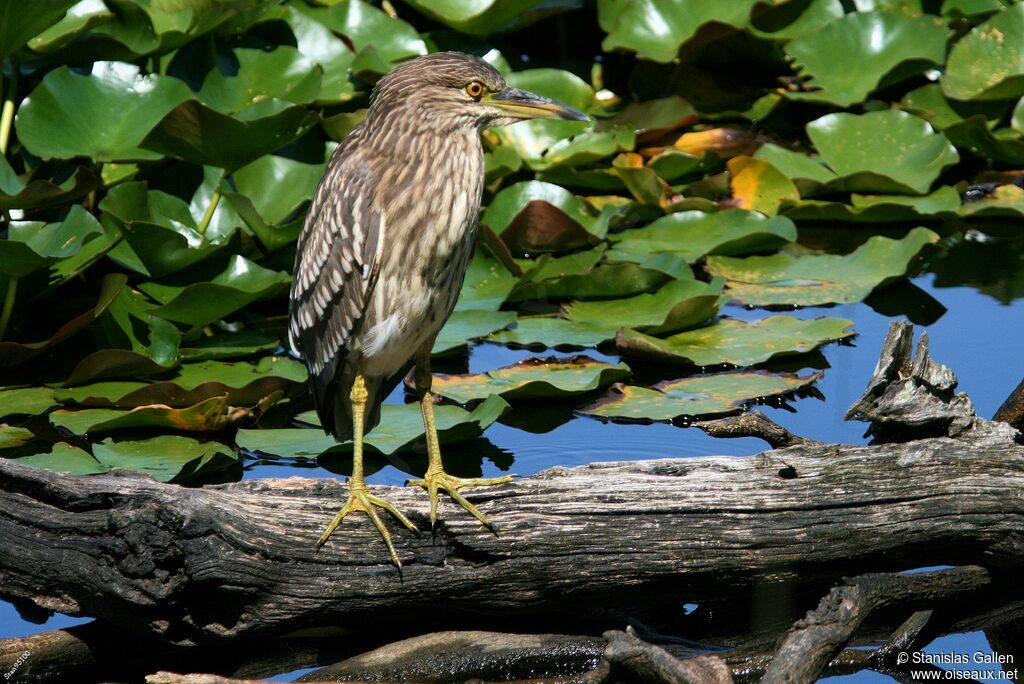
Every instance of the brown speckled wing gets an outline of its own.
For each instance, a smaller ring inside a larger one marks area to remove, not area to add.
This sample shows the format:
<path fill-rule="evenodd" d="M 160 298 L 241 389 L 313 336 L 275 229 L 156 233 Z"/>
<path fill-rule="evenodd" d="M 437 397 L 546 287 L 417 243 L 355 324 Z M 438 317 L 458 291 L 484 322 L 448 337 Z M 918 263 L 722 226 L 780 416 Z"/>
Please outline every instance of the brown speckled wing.
<path fill-rule="evenodd" d="M 372 206 L 372 195 L 375 184 L 371 170 L 346 155 L 340 147 L 332 159 L 312 201 L 297 247 L 295 272 L 290 295 L 289 340 L 293 350 L 304 357 L 309 373 L 309 383 L 322 425 L 327 432 L 336 434 L 334 403 L 338 398 L 337 376 L 344 367 L 350 340 L 359 330 L 377 273 L 383 227 L 380 215 Z"/>

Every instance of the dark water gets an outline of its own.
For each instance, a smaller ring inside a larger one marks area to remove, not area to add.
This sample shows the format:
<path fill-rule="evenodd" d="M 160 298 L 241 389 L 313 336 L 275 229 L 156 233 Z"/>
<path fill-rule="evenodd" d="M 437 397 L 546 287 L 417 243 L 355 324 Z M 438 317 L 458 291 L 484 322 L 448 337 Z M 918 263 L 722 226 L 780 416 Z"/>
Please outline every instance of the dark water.
<path fill-rule="evenodd" d="M 509 472 L 525 476 L 555 465 L 575 465 L 594 461 L 697 456 L 713 454 L 752 455 L 765 449 L 760 439 L 712 439 L 699 430 L 665 425 L 620 425 L 548 410 L 523 416 L 519 410 L 503 423 L 490 427 L 484 439 L 446 452 L 451 469 L 468 474 L 482 471 L 486 476 Z M 1024 356 L 1021 345 L 1024 332 L 1024 299 L 1007 305 L 973 287 L 937 287 L 935 274 L 926 274 L 913 281 L 949 310 L 928 328 L 933 359 L 952 367 L 981 416 L 990 417 L 1024 375 Z M 812 309 L 793 312 L 799 317 L 836 316 L 853 320 L 858 334 L 851 346 L 831 345 L 822 351 L 829 366 L 818 385 L 826 401 L 807 398 L 790 403 L 796 412 L 770 407 L 762 408 L 773 419 L 799 435 L 825 441 L 863 443 L 864 424 L 842 422 L 842 413 L 862 392 L 873 369 L 884 333 L 893 318 L 877 313 L 865 304 Z M 0 638 L 26 635 L 86 621 L 57 615 L 41 626 L 22 621 L 10 605 L 0 602 Z M 299 475 L 314 477 L 342 477 L 320 466 L 262 462 L 250 464 L 243 475 L 248 478 Z M 469 370 L 480 371 L 501 366 L 534 354 L 493 345 L 476 346 L 469 360 Z M 931 652 L 992 652 L 983 634 L 979 632 L 941 637 L 926 649 Z M 389 462 L 368 478 L 378 484 L 402 484 L 409 474 Z M 823 680 L 848 683 L 891 682 L 896 680 L 872 672 Z M 765 312 L 729 307 L 727 315 L 751 319 L 763 317 Z M 285 682 L 297 675 L 292 673 L 274 679 Z M 984 279 L 987 264 L 981 262 L 979 278 Z M 518 423 L 529 425 L 535 433 L 513 426 Z M 398 391 L 388 401 L 403 401 Z M 593 357 L 612 359 L 616 358 L 588 352 Z M 948 669 L 971 667 L 944 665 Z M 399 461 L 398 466 L 417 468 Z"/>

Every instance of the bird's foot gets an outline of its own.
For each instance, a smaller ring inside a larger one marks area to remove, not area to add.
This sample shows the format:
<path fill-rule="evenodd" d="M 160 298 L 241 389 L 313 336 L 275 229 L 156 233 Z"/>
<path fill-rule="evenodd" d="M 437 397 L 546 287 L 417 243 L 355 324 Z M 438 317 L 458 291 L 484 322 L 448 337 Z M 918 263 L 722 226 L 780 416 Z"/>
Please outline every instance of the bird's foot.
<path fill-rule="evenodd" d="M 401 564 L 393 544 L 389 531 L 375 509 L 381 508 L 395 517 L 410 530 L 419 535 L 419 531 L 411 521 L 391 503 L 371 493 L 365 483 L 350 479 L 349 484 L 349 497 L 347 502 L 337 514 L 317 543 L 317 548 L 322 546 L 348 514 L 357 511 L 365 512 L 379 532 L 388 548 L 392 562 L 401 570 Z"/>
<path fill-rule="evenodd" d="M 461 478 L 450 475 L 442 470 L 428 470 L 423 479 L 410 480 L 405 483 L 409 486 L 418 486 L 427 489 L 430 502 L 430 519 L 432 527 L 436 523 L 439 504 L 439 491 L 444 490 L 450 495 L 452 499 L 470 513 L 493 532 L 495 528 L 487 517 L 475 506 L 459 493 L 459 488 L 474 486 L 489 486 L 510 483 L 513 479 L 512 475 L 494 478 Z"/>

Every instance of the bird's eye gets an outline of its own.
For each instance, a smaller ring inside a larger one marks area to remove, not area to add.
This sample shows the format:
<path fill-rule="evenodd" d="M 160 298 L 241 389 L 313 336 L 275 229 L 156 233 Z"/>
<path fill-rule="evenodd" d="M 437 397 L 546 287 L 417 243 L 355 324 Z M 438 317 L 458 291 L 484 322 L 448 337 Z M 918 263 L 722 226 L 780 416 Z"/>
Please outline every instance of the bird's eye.
<path fill-rule="evenodd" d="M 467 85 L 465 89 L 468 94 L 475 99 L 479 99 L 482 95 L 484 91 L 484 87 L 483 84 L 477 81 L 473 81 Z"/>

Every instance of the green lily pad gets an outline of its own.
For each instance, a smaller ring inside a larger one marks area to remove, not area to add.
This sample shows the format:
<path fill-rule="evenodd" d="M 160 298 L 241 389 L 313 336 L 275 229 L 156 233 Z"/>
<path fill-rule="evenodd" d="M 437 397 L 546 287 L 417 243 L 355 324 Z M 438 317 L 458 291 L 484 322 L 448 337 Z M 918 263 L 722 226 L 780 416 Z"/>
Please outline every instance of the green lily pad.
<path fill-rule="evenodd" d="M 180 104 L 167 113 L 145 137 L 141 144 L 145 149 L 193 162 L 233 171 L 298 139 L 319 120 L 317 115 L 304 107 L 273 99 L 265 99 L 234 115 L 223 114 L 196 100 L 189 100 Z"/>
<path fill-rule="evenodd" d="M 752 9 L 759 0 L 736 0 L 726 3 L 710 0 L 598 0 L 598 18 L 601 28 L 608 34 L 601 45 L 604 50 L 624 49 L 634 51 L 639 58 L 662 62 L 670 62 L 676 57 L 680 47 L 695 36 L 701 27 L 712 22 L 739 28 L 747 26 Z"/>
<path fill-rule="evenodd" d="M 784 304 L 810 306 L 834 303 L 844 304 L 859 302 L 875 289 L 904 276 L 911 262 L 925 246 L 938 242 L 939 236 L 928 228 L 919 227 L 910 231 L 903 239 L 895 240 L 881 236 L 873 236 L 850 255 L 823 254 L 796 256 L 786 254 L 738 259 L 729 257 L 709 257 L 706 266 L 708 273 L 725 278 L 729 295 L 746 305 L 763 306 Z"/>
<path fill-rule="evenodd" d="M 960 194 L 952 186 L 943 186 L 931 194 L 920 196 L 896 195 L 869 195 L 851 194 L 849 203 L 812 200 L 804 200 L 784 203 L 781 213 L 796 221 L 827 221 L 861 223 L 884 223 L 917 222 L 939 218 L 952 218 L 961 208 Z"/>
<path fill-rule="evenodd" d="M 194 362 L 200 361 L 225 359 L 242 357 L 272 351 L 281 345 L 280 336 L 256 330 L 241 330 L 243 331 L 204 336 L 194 341 L 190 341 L 180 349 L 181 359 Z"/>
<path fill-rule="evenodd" d="M 67 158 L 87 155 L 101 161 L 158 159 L 160 154 L 140 147 L 144 138 L 172 109 L 192 97 L 188 87 L 177 79 L 153 74 L 143 75 L 137 66 L 118 62 L 96 62 L 90 75 L 74 74 L 65 65 L 50 71 L 22 104 L 16 118 L 16 128 L 19 140 L 36 155 L 45 158 Z"/>
<path fill-rule="evenodd" d="M 509 301 L 518 301 L 573 298 L 582 299 L 626 297 L 652 291 L 677 278 L 692 279 L 692 273 L 685 259 L 675 254 L 640 255 L 636 260 L 626 259 L 616 263 L 603 263 L 604 245 L 594 249 L 559 258 L 543 255 L 535 262 L 535 266 L 526 272 L 509 295 Z"/>
<path fill-rule="evenodd" d="M 625 355 L 651 358 L 662 362 L 698 366 L 711 366 L 725 364 L 744 367 L 762 363 L 776 357 L 807 353 L 829 342 L 853 336 L 852 321 L 828 317 L 806 320 L 780 314 L 750 323 L 733 319 L 722 319 L 711 325 L 678 334 L 662 339 L 625 329 L 616 337 L 616 346 Z"/>
<path fill-rule="evenodd" d="M 472 3 L 461 0 L 407 0 L 407 4 L 411 5 L 424 14 L 461 33 L 483 36 L 496 32 L 513 31 L 524 27 L 539 19 L 548 17 L 560 10 L 578 8 L 578 2 L 574 0 L 557 0 L 553 1 L 529 0 L 476 0 Z"/>
<path fill-rule="evenodd" d="M 131 253 L 145 275 L 158 278 L 174 273 L 211 257 L 226 248 L 225 244 L 215 244 L 198 232 L 197 224 L 188 204 L 176 197 L 158 190 L 149 190 L 145 181 L 121 183 L 110 190 L 99 206 L 105 217 L 120 229 L 131 249 Z"/>
<path fill-rule="evenodd" d="M 686 211 L 670 214 L 655 221 L 645 227 L 610 235 L 608 239 L 615 246 L 608 256 L 609 260 L 633 260 L 638 255 L 648 255 L 661 252 L 668 252 L 678 255 L 691 263 L 708 254 L 741 255 L 773 250 L 797 238 L 796 226 L 787 217 L 768 217 L 758 212 L 736 209 L 713 213 L 698 211 Z"/>
<path fill-rule="evenodd" d="M 285 291 L 291 280 L 288 274 L 263 268 L 241 256 L 232 257 L 226 270 L 208 282 L 192 283 L 184 287 L 167 286 L 154 283 L 143 283 L 140 288 L 162 304 L 151 312 L 154 316 L 198 327 L 214 322 L 231 314 L 258 300 L 268 298 Z"/>
<path fill-rule="evenodd" d="M 634 128 L 638 143 L 648 142 L 674 130 L 697 123 L 700 116 L 689 102 L 678 95 L 640 102 L 632 102 L 612 118 L 600 120 L 596 125 L 597 130 L 605 130 L 618 126 Z"/>
<path fill-rule="evenodd" d="M 616 330 L 610 328 L 605 324 L 581 323 L 554 316 L 529 316 L 518 318 L 514 327 L 491 334 L 485 339 L 495 343 L 528 347 L 544 347 L 554 349 L 573 349 L 593 347 L 614 339 Z"/>
<path fill-rule="evenodd" d="M 26 7 L 16 0 L 6 0 L 0 4 L 0 61 L 22 47 L 32 38 L 59 21 L 71 5 L 75 4 L 75 0 L 39 0 L 33 3 L 30 11 L 26 11 Z"/>
<path fill-rule="evenodd" d="M 325 452 L 352 450 L 351 442 L 339 443 L 319 429 L 285 428 L 281 429 L 242 429 L 237 432 L 236 442 L 240 448 L 255 452 L 271 454 L 286 458 L 313 458 Z M 418 404 L 386 405 L 381 406 L 381 422 L 365 438 L 365 447 L 386 455 L 423 447 L 425 439 L 420 410 Z M 440 444 L 451 444 L 476 439 L 508 409 L 508 404 L 499 396 L 490 396 L 471 411 L 452 405 L 437 405 L 434 410 Z M 299 419 L 310 424 L 319 425 L 314 412 L 300 414 Z"/>
<path fill-rule="evenodd" d="M 349 101 L 355 94 L 355 87 L 349 77 L 349 71 L 355 59 L 355 52 L 345 42 L 326 26 L 317 20 L 317 16 L 329 10 L 307 6 L 304 2 L 278 8 L 281 17 L 289 26 L 296 40 L 299 53 L 317 63 L 323 72 L 317 102 L 327 103 Z"/>
<path fill-rule="evenodd" d="M 561 166 L 577 166 L 594 162 L 634 148 L 637 136 L 631 127 L 619 126 L 599 131 L 594 129 L 593 124 L 585 122 L 557 120 L 538 120 L 534 119 L 518 123 L 514 125 L 490 130 L 486 135 L 500 145 L 507 146 L 514 150 L 527 166 L 534 171 L 546 171 Z M 540 94 L 559 90 L 542 88 Z M 510 83 L 516 80 L 510 77 Z"/>
<path fill-rule="evenodd" d="M 198 100 L 224 114 L 236 114 L 265 99 L 273 98 L 297 104 L 301 104 L 315 100 L 320 90 L 321 74 L 316 64 L 304 56 L 295 48 L 280 44 L 270 51 L 240 48 L 232 51 L 236 62 L 230 73 L 225 73 L 216 66 L 207 73 L 200 89 L 195 96 Z"/>
<path fill-rule="evenodd" d="M 182 408 L 173 408 L 161 405 L 143 406 L 130 410 L 123 410 L 99 408 L 71 411 L 62 409 L 49 414 L 48 418 L 52 424 L 76 434 L 92 434 L 123 429 L 154 427 L 187 432 L 214 432 L 254 423 L 264 411 L 280 397 L 280 391 L 264 398 L 256 408 L 229 406 L 224 397 L 212 397 L 193 406 Z"/>
<path fill-rule="evenodd" d="M 992 100 L 1016 98 L 1024 96 L 1024 42 L 1018 39 L 1024 32 L 1024 5 L 1012 4 L 973 29 L 955 44 L 950 51 L 941 83 L 943 91 L 953 100 Z"/>
<path fill-rule="evenodd" d="M 945 60 L 947 30 L 943 22 L 933 15 L 910 16 L 900 13 L 885 11 L 861 11 L 848 14 L 827 24 L 816 31 L 802 35 L 785 46 L 785 51 L 797 64 L 801 76 L 810 77 L 806 84 L 812 91 L 787 93 L 788 98 L 827 103 L 845 108 L 862 101 L 883 82 L 887 84 L 911 77 L 934 65 L 941 65 Z M 853 69 L 844 59 L 837 59 L 837 55 L 856 55 L 857 65 Z"/>
<path fill-rule="evenodd" d="M 101 23 L 115 16 L 101 0 L 78 0 L 68 8 L 63 17 L 42 32 L 34 33 L 32 38 L 28 42 L 28 46 L 33 52 L 42 53 L 49 52 L 67 44 L 96 24 Z M 65 5 L 69 2 L 58 2 L 54 5 Z"/>
<path fill-rule="evenodd" d="M 35 439 L 35 435 L 32 431 L 22 427 L 4 425 L 0 425 L 0 450 L 18 447 L 23 445 Z"/>
<path fill-rule="evenodd" d="M 434 343 L 432 354 L 437 356 L 450 354 L 462 349 L 472 340 L 485 337 L 495 332 L 506 328 L 516 321 L 515 312 L 505 311 L 463 310 L 454 312 L 446 322 Z"/>
<path fill-rule="evenodd" d="M 0 158 L 0 210 L 23 209 L 30 209 L 66 203 L 81 198 L 97 187 L 100 178 L 90 169 L 83 166 L 77 167 L 73 176 L 58 184 L 49 178 L 37 178 L 25 182 L 16 175 L 6 159 Z"/>
<path fill-rule="evenodd" d="M 962 205 L 959 213 L 966 217 L 991 218 L 1005 218 L 1014 219 L 1024 217 L 1024 189 L 1014 185 L 1003 185 L 997 187 L 984 199 L 974 202 L 969 202 Z"/>
<path fill-rule="evenodd" d="M 108 472 L 111 468 L 100 463 L 86 451 L 65 443 L 56 443 L 49 452 L 13 459 L 16 463 L 77 475 L 83 475 L 98 474 Z"/>
<path fill-rule="evenodd" d="M 496 258 L 489 248 L 479 244 L 469 265 L 455 309 L 456 312 L 474 310 L 497 310 L 505 301 L 518 279 L 503 263 Z"/>
<path fill-rule="evenodd" d="M 342 0 L 324 8 L 312 8 L 304 13 L 330 30 L 347 38 L 357 53 L 356 63 L 352 67 L 357 74 L 361 71 L 360 65 L 380 62 L 372 71 L 378 74 L 386 73 L 391 65 L 399 61 L 427 53 L 427 47 L 422 38 L 412 26 L 399 18 L 390 16 L 380 9 L 360 0 Z M 372 53 L 372 59 L 367 58 L 367 53 Z"/>
<path fill-rule="evenodd" d="M 597 210 L 582 198 L 575 196 L 560 186 L 538 181 L 526 181 L 507 187 L 497 194 L 483 215 L 482 223 L 499 235 L 512 252 L 520 255 L 547 252 L 569 251 L 597 244 L 607 233 L 610 212 Z"/>
<path fill-rule="evenodd" d="M 38 415 L 59 404 L 54 395 L 54 389 L 46 387 L 13 388 L 0 389 L 0 419 L 15 415 Z"/>
<path fill-rule="evenodd" d="M 807 133 L 824 160 L 839 177 L 829 184 L 836 188 L 849 191 L 906 194 L 926 194 L 935 180 L 945 168 L 958 162 L 959 155 L 943 134 L 935 132 L 925 120 L 896 109 L 890 109 L 857 115 L 844 113 L 829 114 L 807 124 Z"/>
<path fill-rule="evenodd" d="M 435 374 L 432 385 L 432 392 L 462 404 L 496 395 L 503 397 L 507 401 L 562 398 L 591 392 L 630 376 L 632 371 L 623 363 L 611 364 L 595 360 L 585 356 L 565 357 L 529 358 L 508 366 L 478 374 Z"/>
<path fill-rule="evenodd" d="M 278 225 L 293 217 L 302 205 L 311 199 L 323 174 L 326 163 L 309 164 L 274 155 L 266 155 L 234 172 L 232 179 L 238 192 L 250 199 L 254 208 L 267 224 Z"/>
<path fill-rule="evenodd" d="M 668 333 L 694 327 L 715 316 L 730 298 L 722 293 L 724 279 L 716 278 L 711 283 L 695 280 L 680 279 L 671 282 L 653 293 L 617 300 L 590 302 L 573 302 L 564 306 L 564 315 L 568 320 L 595 325 L 602 325 L 608 330 L 613 331 L 625 327 L 656 335 Z"/>
<path fill-rule="evenodd" d="M 109 439 L 93 445 L 94 457 L 100 464 L 109 468 L 124 468 L 145 473 L 162 482 L 184 482 L 201 479 L 230 467 L 237 462 L 237 455 L 230 447 L 216 442 L 199 442 L 191 438 L 173 435 L 164 435 L 144 440 L 115 442 Z"/>
<path fill-rule="evenodd" d="M 175 407 L 189 407 L 213 397 L 225 397 L 228 404 L 236 406 L 255 405 L 263 398 L 279 391 L 289 394 L 296 392 L 306 380 L 306 369 L 301 363 L 285 357 L 267 356 L 256 363 L 209 361 L 183 364 L 163 378 L 153 382 L 115 381 L 93 383 L 79 387 L 51 390 L 51 398 L 60 403 L 103 408 L 130 408 L 159 404 Z M 39 403 L 43 400 L 38 397 L 32 397 Z"/>
<path fill-rule="evenodd" d="M 793 392 L 806 388 L 821 378 L 823 373 L 802 376 L 791 374 L 773 374 L 762 372 L 739 372 L 719 374 L 661 382 L 649 388 L 626 385 L 615 385 L 607 395 L 591 405 L 578 410 L 582 414 L 606 418 L 641 420 L 668 421 L 678 418 L 727 414 L 741 411 L 747 403 Z"/>

